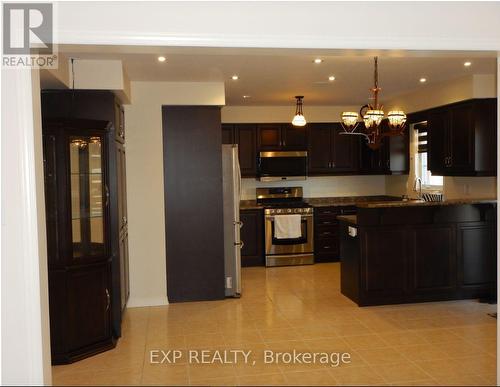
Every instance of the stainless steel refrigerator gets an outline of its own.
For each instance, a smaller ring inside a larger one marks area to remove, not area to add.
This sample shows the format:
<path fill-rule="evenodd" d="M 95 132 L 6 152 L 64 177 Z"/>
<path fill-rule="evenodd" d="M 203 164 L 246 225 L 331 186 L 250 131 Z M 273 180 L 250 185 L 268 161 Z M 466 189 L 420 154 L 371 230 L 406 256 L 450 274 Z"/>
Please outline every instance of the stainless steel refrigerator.
<path fill-rule="evenodd" d="M 241 294 L 241 250 L 243 243 L 240 239 L 240 228 L 242 224 L 240 221 L 240 204 L 241 182 L 241 176 L 238 158 L 238 145 L 222 145 L 223 194 L 224 243 L 225 273 L 225 295 L 228 297 L 239 297 Z"/>

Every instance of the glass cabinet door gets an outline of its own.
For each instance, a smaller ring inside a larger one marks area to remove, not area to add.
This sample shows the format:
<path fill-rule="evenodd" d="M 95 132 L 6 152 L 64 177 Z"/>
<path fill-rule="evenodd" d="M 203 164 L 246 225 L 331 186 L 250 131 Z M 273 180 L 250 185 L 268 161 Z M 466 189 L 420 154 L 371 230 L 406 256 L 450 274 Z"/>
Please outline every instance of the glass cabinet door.
<path fill-rule="evenodd" d="M 72 248 L 73 258 L 92 258 L 105 256 L 105 222 L 104 218 L 107 196 L 106 187 L 104 183 L 104 160 L 102 148 L 103 138 L 99 136 L 73 136 L 69 138 L 71 189 Z"/>

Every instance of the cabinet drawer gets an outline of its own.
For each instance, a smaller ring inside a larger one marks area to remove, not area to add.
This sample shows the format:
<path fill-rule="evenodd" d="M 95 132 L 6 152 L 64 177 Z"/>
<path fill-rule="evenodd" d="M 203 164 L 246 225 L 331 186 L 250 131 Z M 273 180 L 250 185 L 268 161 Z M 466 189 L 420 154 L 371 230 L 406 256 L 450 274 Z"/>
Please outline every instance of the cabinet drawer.
<path fill-rule="evenodd" d="M 340 214 L 342 212 L 341 211 L 340 207 L 317 207 L 315 210 L 315 215 L 322 217 L 325 216 L 327 217 L 330 216 L 334 217 Z"/>
<path fill-rule="evenodd" d="M 338 253 L 339 249 L 339 242 L 337 238 L 326 238 L 328 239 L 324 239 L 318 240 L 315 246 L 315 252 L 322 253 Z"/>
<path fill-rule="evenodd" d="M 323 218 L 316 218 L 316 222 L 315 222 L 317 227 L 337 227 L 339 223 L 336 217 L 327 217 Z"/>
<path fill-rule="evenodd" d="M 336 227 L 318 227 L 315 232 L 317 238 L 320 239 L 338 238 L 339 233 L 338 232 L 338 228 Z"/>

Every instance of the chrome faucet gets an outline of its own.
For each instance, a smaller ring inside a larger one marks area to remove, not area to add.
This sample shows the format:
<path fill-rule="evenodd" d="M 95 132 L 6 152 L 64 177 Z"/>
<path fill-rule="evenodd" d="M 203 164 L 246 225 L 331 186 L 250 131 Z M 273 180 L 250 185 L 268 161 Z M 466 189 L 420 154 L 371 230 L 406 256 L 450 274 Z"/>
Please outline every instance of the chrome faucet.
<path fill-rule="evenodd" d="M 414 186 L 413 189 L 417 194 L 417 199 L 421 200 L 422 198 L 422 181 L 420 177 L 416 177 L 414 182 Z"/>

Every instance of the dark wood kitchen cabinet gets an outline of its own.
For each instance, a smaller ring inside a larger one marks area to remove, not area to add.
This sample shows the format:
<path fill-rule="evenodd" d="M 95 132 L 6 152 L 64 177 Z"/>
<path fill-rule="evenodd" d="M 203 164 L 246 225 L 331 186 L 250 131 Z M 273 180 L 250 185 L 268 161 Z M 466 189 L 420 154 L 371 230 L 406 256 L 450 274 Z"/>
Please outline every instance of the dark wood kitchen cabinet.
<path fill-rule="evenodd" d="M 309 175 L 352 174 L 358 170 L 358 138 L 354 136 L 342 135 L 343 130 L 340 123 L 313 123 L 309 124 L 308 143 L 308 171 Z"/>
<path fill-rule="evenodd" d="M 126 157 L 124 107 L 112 91 L 80 90 L 43 90 L 41 94 L 42 116 L 44 122 L 50 120 L 75 120 L 79 119 L 100 120 L 110 122 L 111 126 L 107 132 L 106 144 L 104 148 L 107 171 L 107 196 L 106 200 L 109 210 L 109 225 L 108 232 L 106 237 L 109 241 L 111 261 L 111 273 L 112 289 L 111 293 L 112 327 L 113 336 L 117 338 L 121 336 L 121 321 L 129 294 L 128 231 L 126 191 Z M 51 211 L 47 210 L 47 216 L 50 216 Z M 49 249 L 49 256 L 54 253 Z"/>
<path fill-rule="evenodd" d="M 497 126 L 496 99 L 478 99 L 466 101 L 444 106 L 427 111 L 429 162 L 428 167 L 434 174 L 446 176 L 496 176 L 496 134 Z"/>
<path fill-rule="evenodd" d="M 220 108 L 215 106 L 162 106 L 165 220 L 167 293 L 170 302 L 213 300 L 224 299 L 225 292 L 223 208 L 222 157 L 221 145 L 222 141 L 221 128 Z"/>
<path fill-rule="evenodd" d="M 240 210 L 240 220 L 242 223 L 240 238 L 244 245 L 243 246 L 241 252 L 241 264 L 243 267 L 254 266 L 265 266 L 264 241 L 264 217 L 263 210 L 259 209 Z"/>
<path fill-rule="evenodd" d="M 496 275 L 497 271 L 496 260 L 490 258 L 496 256 L 497 242 L 496 234 L 494 225 L 489 222 L 477 222 L 475 223 L 462 223 L 457 225 L 457 254 L 458 274 L 457 278 L 459 287 L 464 290 L 471 289 L 479 289 L 486 284 L 490 284 L 495 287 Z"/>
<path fill-rule="evenodd" d="M 340 218 L 341 284 L 341 291 L 360 306 L 473 298 L 483 298 L 494 299 L 496 294 L 496 203 L 478 203 L 476 204 L 399 207 L 358 207 L 356 218 Z"/>
<path fill-rule="evenodd" d="M 43 142 L 47 235 L 52 363 L 57 364 L 70 363 L 114 347 L 116 341 L 112 328 L 112 297 L 115 291 L 112 280 L 112 253 L 110 236 L 110 206 L 108 142 L 112 132 L 112 124 L 107 121 L 76 119 L 43 119 Z"/>
<path fill-rule="evenodd" d="M 307 133 L 306 126 L 302 127 L 296 127 L 289 123 L 278 123 L 274 124 L 257 124 L 257 145 L 258 151 L 262 151 L 305 150 L 307 149 Z"/>
<path fill-rule="evenodd" d="M 361 174 L 370 174 L 377 175 L 390 174 L 390 142 L 388 137 L 383 138 L 381 147 L 375 150 L 368 147 L 364 138 L 359 138 L 360 144 L 360 170 Z"/>
<path fill-rule="evenodd" d="M 256 124 L 222 124 L 222 144 L 234 144 L 238 145 L 238 150 L 240 169 L 242 177 L 255 177 L 257 172 L 257 160 L 256 137 Z"/>

